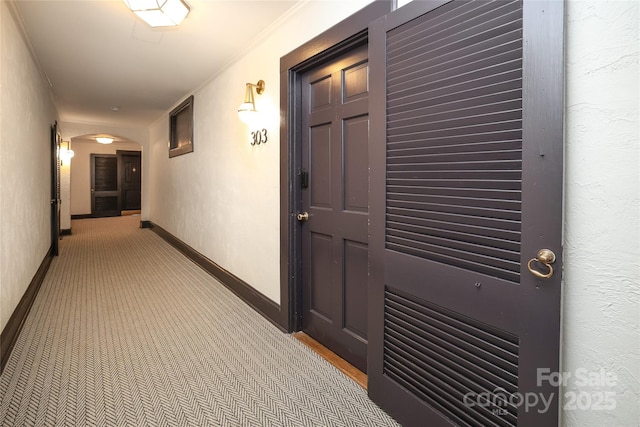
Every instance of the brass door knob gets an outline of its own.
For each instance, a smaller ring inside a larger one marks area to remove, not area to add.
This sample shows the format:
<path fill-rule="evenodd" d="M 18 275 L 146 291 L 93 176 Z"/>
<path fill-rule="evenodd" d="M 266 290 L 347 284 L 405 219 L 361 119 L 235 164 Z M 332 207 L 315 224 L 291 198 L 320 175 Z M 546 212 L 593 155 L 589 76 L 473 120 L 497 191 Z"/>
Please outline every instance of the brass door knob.
<path fill-rule="evenodd" d="M 554 252 L 548 249 L 540 249 L 535 258 L 532 258 L 527 264 L 529 271 L 537 277 L 545 279 L 549 278 L 553 275 L 554 271 L 552 265 L 556 259 Z M 544 265 L 547 270 L 546 273 L 539 271 L 533 267 L 533 262 L 536 262 Z"/>
<path fill-rule="evenodd" d="M 308 220 L 309 219 L 309 215 L 307 212 L 297 213 L 297 220 L 303 222 Z"/>

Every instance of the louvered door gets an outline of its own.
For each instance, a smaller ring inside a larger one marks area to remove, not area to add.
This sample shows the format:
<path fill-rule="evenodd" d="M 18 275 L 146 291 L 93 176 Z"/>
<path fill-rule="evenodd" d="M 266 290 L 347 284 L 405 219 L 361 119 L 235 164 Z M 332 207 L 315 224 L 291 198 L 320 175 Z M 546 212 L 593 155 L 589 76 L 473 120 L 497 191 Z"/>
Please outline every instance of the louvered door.
<path fill-rule="evenodd" d="M 112 154 L 91 154 L 90 160 L 91 166 L 91 213 L 93 217 L 97 217 L 120 216 L 120 195 L 118 183 L 118 171 L 117 156 Z"/>
<path fill-rule="evenodd" d="M 480 1 L 453 1 L 414 2 L 370 26 L 371 107 L 370 265 L 369 386 L 370 397 L 406 425 L 521 426 L 556 425 L 558 411 L 558 389 L 542 379 L 542 373 L 558 371 L 560 318 L 562 187 L 562 39 L 562 2 Z M 531 260 L 544 247 L 557 255 L 554 265 Z M 556 271 L 548 280 L 533 275 L 550 273 L 549 267 Z"/>
<path fill-rule="evenodd" d="M 60 212 L 61 208 L 60 191 L 60 144 L 61 138 L 58 132 L 57 121 L 55 121 L 51 128 L 51 197 L 50 201 L 51 207 L 51 247 L 52 255 L 57 256 L 59 254 L 60 222 Z"/>

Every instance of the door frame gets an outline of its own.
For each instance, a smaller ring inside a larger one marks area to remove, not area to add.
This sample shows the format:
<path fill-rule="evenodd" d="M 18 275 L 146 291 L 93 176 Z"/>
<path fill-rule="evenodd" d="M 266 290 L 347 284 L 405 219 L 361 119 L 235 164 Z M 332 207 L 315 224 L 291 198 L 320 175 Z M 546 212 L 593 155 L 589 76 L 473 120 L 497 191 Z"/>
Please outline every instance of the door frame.
<path fill-rule="evenodd" d="M 279 325 L 289 332 L 299 331 L 302 326 L 302 263 L 301 230 L 296 216 L 300 208 L 302 195 L 300 182 L 301 158 L 301 84 L 302 74 L 354 48 L 368 43 L 368 27 L 370 23 L 394 10 L 396 6 L 395 0 L 380 0 L 372 3 L 280 59 L 280 107 L 281 115 L 280 140 L 280 308 Z"/>
<path fill-rule="evenodd" d="M 53 256 L 59 256 L 60 221 L 60 207 L 61 203 L 60 194 L 60 148 L 61 136 L 58 130 L 57 119 L 51 127 L 51 197 L 50 201 L 51 207 L 51 251 Z"/>

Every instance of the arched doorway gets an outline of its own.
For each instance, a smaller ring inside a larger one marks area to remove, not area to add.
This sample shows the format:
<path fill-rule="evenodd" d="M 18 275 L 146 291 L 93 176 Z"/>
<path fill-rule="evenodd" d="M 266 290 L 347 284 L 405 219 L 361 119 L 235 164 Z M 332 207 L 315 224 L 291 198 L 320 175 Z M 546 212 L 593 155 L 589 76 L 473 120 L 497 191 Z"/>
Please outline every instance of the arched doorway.
<path fill-rule="evenodd" d="M 141 214 L 142 149 L 141 145 L 126 138 L 115 135 L 109 135 L 113 140 L 108 144 L 99 143 L 95 138 L 101 136 L 97 134 L 87 134 L 71 138 L 71 145 L 75 154 L 71 163 L 69 173 L 69 213 L 71 218 L 79 218 L 113 216 L 118 216 L 124 214 Z"/>

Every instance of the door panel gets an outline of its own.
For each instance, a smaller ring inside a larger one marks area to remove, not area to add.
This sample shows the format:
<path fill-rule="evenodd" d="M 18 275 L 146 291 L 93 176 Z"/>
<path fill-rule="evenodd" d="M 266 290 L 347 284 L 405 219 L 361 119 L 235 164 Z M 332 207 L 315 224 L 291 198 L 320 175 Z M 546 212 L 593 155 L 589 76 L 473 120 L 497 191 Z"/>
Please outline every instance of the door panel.
<path fill-rule="evenodd" d="M 116 152 L 118 160 L 118 169 L 121 197 L 121 211 L 141 210 L 141 152 L 137 151 L 123 151 L 119 150 Z"/>
<path fill-rule="evenodd" d="M 351 241 L 344 239 L 344 331 L 351 334 L 366 342 L 367 338 L 367 301 L 368 261 L 368 245 L 358 242 Z"/>
<path fill-rule="evenodd" d="M 310 284 L 309 288 L 310 294 L 309 310 L 313 315 L 322 317 L 325 322 L 332 323 L 333 319 L 333 310 L 330 292 L 326 292 L 325 284 L 332 282 L 332 265 L 331 267 L 332 258 L 333 236 L 317 233 L 310 233 L 310 239 L 311 245 L 310 250 L 313 255 L 310 260 L 311 264 Z"/>
<path fill-rule="evenodd" d="M 366 46 L 362 46 L 349 53 L 306 73 L 302 78 L 302 170 L 308 173 L 309 185 L 302 190 L 302 210 L 308 212 L 310 219 L 302 224 L 303 328 L 305 332 L 360 369 L 366 371 L 367 331 L 368 195 L 368 70 Z"/>
<path fill-rule="evenodd" d="M 368 212 L 368 162 L 362 159 L 368 159 L 368 135 L 369 127 L 368 116 L 362 116 L 349 119 L 344 121 L 344 138 L 343 151 L 344 173 L 344 186 L 343 193 L 344 197 L 343 206 L 344 210 L 359 212 Z"/>
<path fill-rule="evenodd" d="M 120 216 L 120 194 L 118 186 L 118 174 L 117 159 L 116 155 L 100 154 L 91 154 L 91 185 L 92 217 Z"/>
<path fill-rule="evenodd" d="M 310 182 L 310 206 L 317 208 L 332 208 L 332 196 L 331 192 L 332 188 L 331 143 L 331 128 L 329 123 L 324 125 L 314 126 L 310 129 L 309 142 L 309 153 L 313 160 L 310 164 L 309 173 L 313 178 Z"/>
<path fill-rule="evenodd" d="M 344 81 L 344 86 L 343 95 L 346 102 L 352 101 L 359 97 L 366 97 L 368 93 L 368 63 L 357 64 L 349 68 L 347 68 L 343 71 Z"/>
<path fill-rule="evenodd" d="M 551 248 L 558 257 L 553 268 L 561 272 L 562 164 L 562 2 L 417 1 L 370 26 L 372 148 L 371 152 L 370 325 L 369 393 L 372 399 L 406 425 L 521 426 L 553 425 L 557 423 L 558 389 L 545 382 L 538 384 L 537 368 L 558 371 L 560 318 L 560 273 L 546 280 L 535 277 L 526 266 L 540 248 Z M 534 396 L 552 400 L 550 406 L 527 407 L 517 402 L 518 396 Z M 534 268 L 547 269 L 534 261 Z"/>

